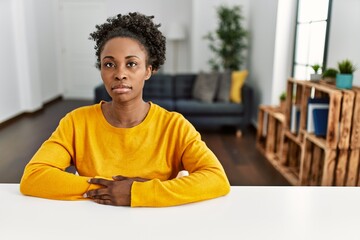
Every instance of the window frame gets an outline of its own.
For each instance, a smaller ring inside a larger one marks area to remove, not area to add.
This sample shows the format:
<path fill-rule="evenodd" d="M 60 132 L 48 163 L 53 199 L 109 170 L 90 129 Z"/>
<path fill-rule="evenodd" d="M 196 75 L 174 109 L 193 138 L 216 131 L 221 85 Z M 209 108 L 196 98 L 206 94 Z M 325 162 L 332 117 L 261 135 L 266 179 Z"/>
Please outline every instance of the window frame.
<path fill-rule="evenodd" d="M 325 40 L 324 47 L 323 59 L 321 64 L 322 66 L 322 70 L 326 69 L 327 64 L 328 50 L 329 40 L 330 28 L 331 20 L 332 4 L 333 0 L 328 0 L 328 5 L 327 20 L 321 20 L 326 22 Z M 304 66 L 307 67 L 312 66 L 308 63 L 304 64 L 300 64 L 296 62 L 296 48 L 297 44 L 298 26 L 303 23 L 298 22 L 299 12 L 299 8 L 300 0 L 297 0 L 295 26 L 293 52 L 292 68 L 291 73 L 291 77 L 292 75 L 294 78 L 295 68 L 296 65 L 300 66 Z M 307 23 L 311 25 L 311 22 Z"/>

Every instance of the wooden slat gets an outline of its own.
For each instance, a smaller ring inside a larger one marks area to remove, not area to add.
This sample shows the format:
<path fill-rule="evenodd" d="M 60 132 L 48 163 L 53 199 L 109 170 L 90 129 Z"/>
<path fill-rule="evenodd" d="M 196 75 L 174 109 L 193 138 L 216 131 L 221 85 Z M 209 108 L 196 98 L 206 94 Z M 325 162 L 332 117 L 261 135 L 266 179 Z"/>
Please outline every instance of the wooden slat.
<path fill-rule="evenodd" d="M 279 164 L 284 165 L 288 164 L 287 163 L 287 157 L 289 141 L 286 135 L 285 134 L 286 130 L 285 129 L 282 133 L 282 141 L 280 149 L 281 149 L 281 155 L 279 160 Z"/>
<path fill-rule="evenodd" d="M 308 185 L 309 183 L 309 178 L 311 166 L 311 160 L 312 160 L 311 156 L 312 148 L 313 144 L 310 141 L 309 142 L 305 136 L 305 143 L 303 147 L 303 151 L 302 151 L 300 167 L 299 180 L 299 185 Z"/>
<path fill-rule="evenodd" d="M 259 142 L 263 134 L 264 128 L 263 130 L 264 126 L 264 107 L 265 106 L 261 105 L 260 104 L 258 112 L 257 129 L 257 137 L 256 135 L 257 142 Z"/>
<path fill-rule="evenodd" d="M 321 184 L 323 186 L 331 186 L 334 184 L 335 172 L 336 161 L 337 151 L 332 149 L 327 149 L 326 151 L 325 149 L 324 163 L 323 168 L 323 172 Z"/>
<path fill-rule="evenodd" d="M 326 140 L 323 138 L 318 137 L 311 133 L 306 133 L 306 137 L 307 139 L 321 148 L 325 150 L 326 148 Z"/>
<path fill-rule="evenodd" d="M 342 97 L 341 92 L 333 92 L 330 96 L 329 110 L 328 117 L 328 125 L 326 139 L 326 146 L 327 148 L 336 149 L 337 147 L 339 136 L 339 120 L 340 116 L 341 100 Z"/>
<path fill-rule="evenodd" d="M 272 153 L 274 152 L 274 148 L 275 132 L 275 120 L 269 113 L 268 116 L 268 124 L 267 128 L 266 145 L 266 153 Z"/>
<path fill-rule="evenodd" d="M 336 169 L 336 178 L 335 185 L 338 186 L 344 186 L 346 182 L 347 168 L 349 151 L 347 150 L 339 150 L 338 155 L 338 157 Z"/>
<path fill-rule="evenodd" d="M 340 126 L 340 131 L 338 144 L 338 148 L 341 149 L 348 149 L 350 146 L 350 137 L 352 121 L 353 111 L 354 101 L 355 95 L 353 91 L 343 91 L 342 106 L 342 110 Z"/>
<path fill-rule="evenodd" d="M 360 150 L 358 149 L 354 149 L 350 151 L 349 164 L 347 174 L 347 179 L 346 186 L 355 186 L 357 185 L 359 168 L 359 154 Z"/>
<path fill-rule="evenodd" d="M 294 84 L 290 79 L 287 83 L 287 88 L 286 95 L 287 93 L 286 101 L 285 118 L 285 129 L 290 129 L 290 120 L 292 101 L 293 92 Z"/>
<path fill-rule="evenodd" d="M 355 149 L 360 148 L 360 90 L 358 89 L 355 90 L 356 94 L 354 102 L 354 107 L 352 125 L 352 130 L 351 134 L 350 147 L 351 149 Z"/>
<path fill-rule="evenodd" d="M 314 186 L 319 185 L 320 181 L 319 180 L 320 173 L 321 171 L 320 166 L 320 162 L 323 161 L 322 156 L 322 152 L 323 150 L 319 147 L 315 145 L 313 148 L 312 162 L 311 166 L 311 170 L 310 185 Z"/>
<path fill-rule="evenodd" d="M 282 158 L 281 157 L 281 150 L 282 152 L 281 146 L 282 148 L 283 135 L 282 133 L 284 129 L 283 126 L 283 122 L 277 121 L 276 128 L 276 144 L 275 153 L 278 159 Z"/>
<path fill-rule="evenodd" d="M 308 100 L 310 97 L 311 92 L 311 88 L 308 87 L 304 89 L 302 93 L 302 99 L 300 107 L 300 118 L 299 131 L 301 132 L 306 129 L 307 115 Z"/>

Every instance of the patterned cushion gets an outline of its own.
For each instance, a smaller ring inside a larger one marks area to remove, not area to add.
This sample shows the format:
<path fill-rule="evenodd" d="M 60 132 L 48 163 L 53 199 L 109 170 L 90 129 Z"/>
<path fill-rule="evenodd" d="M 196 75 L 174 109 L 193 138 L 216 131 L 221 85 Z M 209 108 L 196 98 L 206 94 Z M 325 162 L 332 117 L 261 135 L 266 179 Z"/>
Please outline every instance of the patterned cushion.
<path fill-rule="evenodd" d="M 230 95 L 231 77 L 231 71 L 225 71 L 219 75 L 219 84 L 216 95 L 216 100 L 222 102 L 229 102 L 230 100 Z"/>
<path fill-rule="evenodd" d="M 216 92 L 218 84 L 218 73 L 206 73 L 200 72 L 202 73 L 199 73 L 195 81 L 194 87 L 193 90 L 193 98 L 200 100 L 204 102 L 213 102 Z"/>

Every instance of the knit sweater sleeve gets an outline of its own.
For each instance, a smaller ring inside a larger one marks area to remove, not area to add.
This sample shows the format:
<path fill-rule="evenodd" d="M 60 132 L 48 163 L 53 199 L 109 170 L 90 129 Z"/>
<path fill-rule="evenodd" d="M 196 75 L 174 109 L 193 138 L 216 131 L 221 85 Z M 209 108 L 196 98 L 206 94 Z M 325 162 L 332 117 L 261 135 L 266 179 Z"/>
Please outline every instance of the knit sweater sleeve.
<path fill-rule="evenodd" d="M 134 182 L 132 186 L 131 199 L 131 207 L 144 206 L 153 206 L 157 207 L 178 205 L 205 200 L 222 196 L 228 194 L 230 190 L 230 185 L 222 166 L 214 154 L 201 139 L 200 134 L 191 126 L 182 130 L 179 136 L 173 136 L 180 138 L 181 152 L 181 162 L 185 170 L 189 171 L 189 176 L 163 181 L 156 179 L 145 182 Z"/>
<path fill-rule="evenodd" d="M 48 140 L 45 141 L 25 168 L 23 176 L 20 183 L 20 190 L 23 194 L 40 197 L 53 199 L 70 200 L 81 199 L 83 194 L 88 190 L 90 185 L 87 181 L 88 177 L 83 177 L 66 172 L 65 169 L 70 166 L 75 153 L 74 146 L 75 127 L 70 114 L 69 114 L 60 121 L 59 125 Z"/>

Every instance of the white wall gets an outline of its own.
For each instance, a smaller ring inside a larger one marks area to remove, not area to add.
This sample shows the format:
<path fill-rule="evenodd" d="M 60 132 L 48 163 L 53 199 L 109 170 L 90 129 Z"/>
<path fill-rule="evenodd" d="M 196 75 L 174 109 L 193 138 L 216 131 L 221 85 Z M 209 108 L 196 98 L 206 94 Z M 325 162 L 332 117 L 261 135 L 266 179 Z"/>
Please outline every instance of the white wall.
<path fill-rule="evenodd" d="M 243 25 L 245 29 L 249 30 L 249 7 L 250 3 L 253 4 L 252 1 L 246 0 L 195 0 L 191 3 L 193 4 L 192 12 L 193 24 L 192 22 L 191 41 L 191 71 L 194 72 L 205 71 L 209 71 L 210 67 L 208 63 L 208 60 L 213 57 L 211 52 L 208 46 L 208 42 L 202 38 L 209 32 L 213 32 L 217 27 L 217 20 L 216 7 L 217 7 L 223 4 L 230 6 L 237 5 L 241 5 L 244 18 Z M 247 63 L 245 63 L 244 69 L 247 67 Z"/>
<path fill-rule="evenodd" d="M 189 72 L 190 64 L 191 47 L 190 34 L 192 22 L 191 10 L 192 6 L 192 0 L 184 0 L 180 1 L 174 0 L 154 0 L 150 1 L 144 0 L 139 0 L 127 1 L 125 5 L 123 1 L 113 0 L 108 0 L 107 3 L 108 8 L 107 13 L 109 17 L 120 13 L 125 15 L 129 12 L 138 12 L 149 15 L 155 16 L 154 21 L 157 23 L 161 23 L 160 29 L 166 37 L 169 27 L 173 24 L 178 24 L 183 25 L 187 34 L 187 38 L 184 40 L 179 42 L 177 64 L 177 72 Z M 174 47 L 173 42 L 167 41 L 166 61 L 162 69 L 163 72 L 168 73 L 174 73 L 174 68 L 173 64 L 174 62 Z"/>
<path fill-rule="evenodd" d="M 58 29 L 57 22 L 57 12 L 58 8 L 57 1 L 51 0 L 36 0 L 33 5 L 34 9 L 36 29 L 37 37 L 38 62 L 39 76 L 41 88 L 41 98 L 42 102 L 47 102 L 60 95 L 62 91 L 59 74 L 58 61 L 58 53 L 60 52 L 59 45 L 57 41 L 57 35 Z"/>
<path fill-rule="evenodd" d="M 274 49 L 275 43 L 278 0 L 251 0 L 249 19 L 250 38 L 249 59 L 250 63 L 249 68 L 249 84 L 254 88 L 254 98 L 253 121 L 255 124 L 257 113 L 257 106 L 260 104 L 270 104 L 272 100 L 272 96 L 274 68 L 274 61 L 275 53 Z"/>
<path fill-rule="evenodd" d="M 39 0 L 2 0 L 0 3 L 0 22 L 1 30 L 7 34 L 1 34 L 0 41 L 1 54 L 0 59 L 0 100 L 1 104 L 0 113 L 0 123 L 23 112 L 32 112 L 41 108 L 42 104 L 60 94 L 57 66 L 58 62 L 56 54 L 57 48 L 55 45 L 54 24 L 54 5 L 55 0 L 51 1 Z"/>
<path fill-rule="evenodd" d="M 0 42 L 0 104 L 0 122 L 1 122 L 11 117 L 16 115 L 22 111 L 21 103 L 19 93 L 19 86 L 17 80 L 18 79 L 17 72 L 16 60 L 15 47 L 15 40 L 13 28 L 12 13 L 12 5 L 11 0 L 2 0 L 0 3 L 0 27 L 1 31 Z"/>
<path fill-rule="evenodd" d="M 327 67 L 333 67 L 337 68 L 337 63 L 347 58 L 357 65 L 358 70 L 354 72 L 354 76 L 353 83 L 355 85 L 360 86 L 360 0 L 333 0 L 331 23 L 330 24 L 330 36 L 329 41 L 328 56 Z"/>
<path fill-rule="evenodd" d="M 296 0 L 278 0 L 277 16 L 276 25 L 275 37 L 274 56 L 273 77 L 272 78 L 271 105 L 280 105 L 279 96 L 286 90 L 287 84 L 286 80 L 290 77 L 292 66 L 293 55 L 294 37 L 295 28 L 296 20 L 294 16 L 296 16 Z"/>

